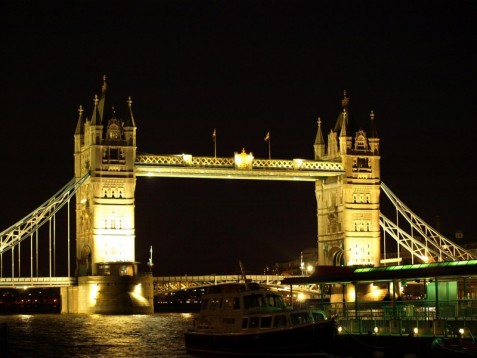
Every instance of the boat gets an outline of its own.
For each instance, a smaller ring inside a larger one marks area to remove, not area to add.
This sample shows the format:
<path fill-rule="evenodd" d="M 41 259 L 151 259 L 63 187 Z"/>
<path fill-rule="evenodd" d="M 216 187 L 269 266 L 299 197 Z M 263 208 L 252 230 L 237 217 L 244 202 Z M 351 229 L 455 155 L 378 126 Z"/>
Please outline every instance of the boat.
<path fill-rule="evenodd" d="M 474 339 L 464 339 L 461 337 L 446 337 L 444 338 L 435 338 L 432 343 L 432 347 L 433 357 L 450 357 L 477 357 L 477 344 Z"/>
<path fill-rule="evenodd" d="M 246 281 L 242 283 L 219 284 L 212 286 L 202 296 L 202 304 L 201 309 L 192 326 L 185 333 L 185 345 L 187 353 L 195 355 L 242 356 L 309 356 L 316 353 L 321 354 L 325 352 L 328 345 L 332 343 L 337 334 L 337 322 L 333 317 L 328 318 L 322 310 L 310 308 L 293 309 L 287 305 L 283 296 L 257 284 Z"/>

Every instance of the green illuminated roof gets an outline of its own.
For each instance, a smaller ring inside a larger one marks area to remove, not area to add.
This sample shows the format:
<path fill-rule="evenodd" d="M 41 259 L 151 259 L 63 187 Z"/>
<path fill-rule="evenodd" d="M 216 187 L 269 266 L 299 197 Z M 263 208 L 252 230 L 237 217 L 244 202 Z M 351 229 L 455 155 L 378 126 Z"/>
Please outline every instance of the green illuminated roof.
<path fill-rule="evenodd" d="M 358 268 L 354 270 L 354 273 L 375 272 L 386 271 L 407 270 L 411 270 L 427 268 L 442 267 L 465 266 L 477 266 L 477 260 L 469 260 L 465 261 L 458 261 L 438 262 L 432 263 L 410 264 L 406 265 L 386 266 L 374 267 Z"/>
<path fill-rule="evenodd" d="M 452 261 L 403 265 L 372 267 L 363 267 L 355 268 L 347 266 L 343 267 L 321 266 L 317 266 L 314 274 L 310 277 L 290 278 L 284 280 L 285 284 L 317 283 L 362 282 L 399 279 L 442 278 L 477 277 L 477 259 L 464 261 Z"/>

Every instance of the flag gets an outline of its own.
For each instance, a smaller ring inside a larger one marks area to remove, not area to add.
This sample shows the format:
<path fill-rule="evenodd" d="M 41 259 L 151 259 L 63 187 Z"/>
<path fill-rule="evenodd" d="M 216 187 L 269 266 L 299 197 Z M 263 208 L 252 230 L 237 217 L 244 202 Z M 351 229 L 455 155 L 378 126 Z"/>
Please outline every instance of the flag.
<path fill-rule="evenodd" d="M 270 130 L 266 135 L 264 139 L 264 141 L 270 141 Z"/>
<path fill-rule="evenodd" d="M 215 128 L 212 134 L 212 138 L 215 143 L 216 137 L 216 130 Z"/>

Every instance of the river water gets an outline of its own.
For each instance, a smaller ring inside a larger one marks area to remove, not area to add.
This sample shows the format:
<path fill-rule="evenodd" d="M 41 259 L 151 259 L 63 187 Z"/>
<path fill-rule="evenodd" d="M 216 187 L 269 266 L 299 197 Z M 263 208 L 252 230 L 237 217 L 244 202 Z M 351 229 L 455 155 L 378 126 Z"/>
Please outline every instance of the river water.
<path fill-rule="evenodd" d="M 8 350 L 6 354 L 4 347 L 0 347 L 0 356 L 19 357 L 104 357 L 111 358 L 130 357 L 193 357 L 186 354 L 183 335 L 188 326 L 192 324 L 193 315 L 177 313 L 156 313 L 152 315 L 107 316 L 101 315 L 76 315 L 44 314 L 22 315 L 8 315 L 0 316 L 0 324 L 6 324 L 8 328 Z"/>

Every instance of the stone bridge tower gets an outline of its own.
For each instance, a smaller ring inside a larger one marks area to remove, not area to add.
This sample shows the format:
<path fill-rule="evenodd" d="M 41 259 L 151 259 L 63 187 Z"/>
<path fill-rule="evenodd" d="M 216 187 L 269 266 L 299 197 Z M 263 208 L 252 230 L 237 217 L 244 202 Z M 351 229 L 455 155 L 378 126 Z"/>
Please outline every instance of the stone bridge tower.
<path fill-rule="evenodd" d="M 135 192 L 136 126 L 132 110 L 132 100 L 128 98 L 126 115 L 124 120 L 117 115 L 107 96 L 107 85 L 104 77 L 100 96 L 95 96 L 91 119 L 85 118 L 81 106 L 74 138 L 75 177 L 79 179 L 89 172 L 89 176 L 76 195 L 76 247 L 77 259 L 76 272 L 79 284 L 77 292 L 71 296 L 76 298 L 69 301 L 69 311 L 83 313 L 153 313 L 153 292 L 152 275 L 139 275 L 138 264 L 135 260 Z"/>
<path fill-rule="evenodd" d="M 375 124 L 374 112 L 370 113 L 370 125 L 367 133 L 356 125 L 350 120 L 349 111 L 349 100 L 345 91 L 342 103 L 342 108 L 334 128 L 329 132 L 326 144 L 324 139 L 320 119 L 318 119 L 318 130 L 314 146 L 315 160 L 342 162 L 345 172 L 341 176 L 325 178 L 317 181 L 315 188 L 318 212 L 318 257 L 319 265 L 332 265 L 336 266 L 363 265 L 380 266 L 380 224 L 379 220 L 380 208 L 380 164 L 379 139 Z"/>

